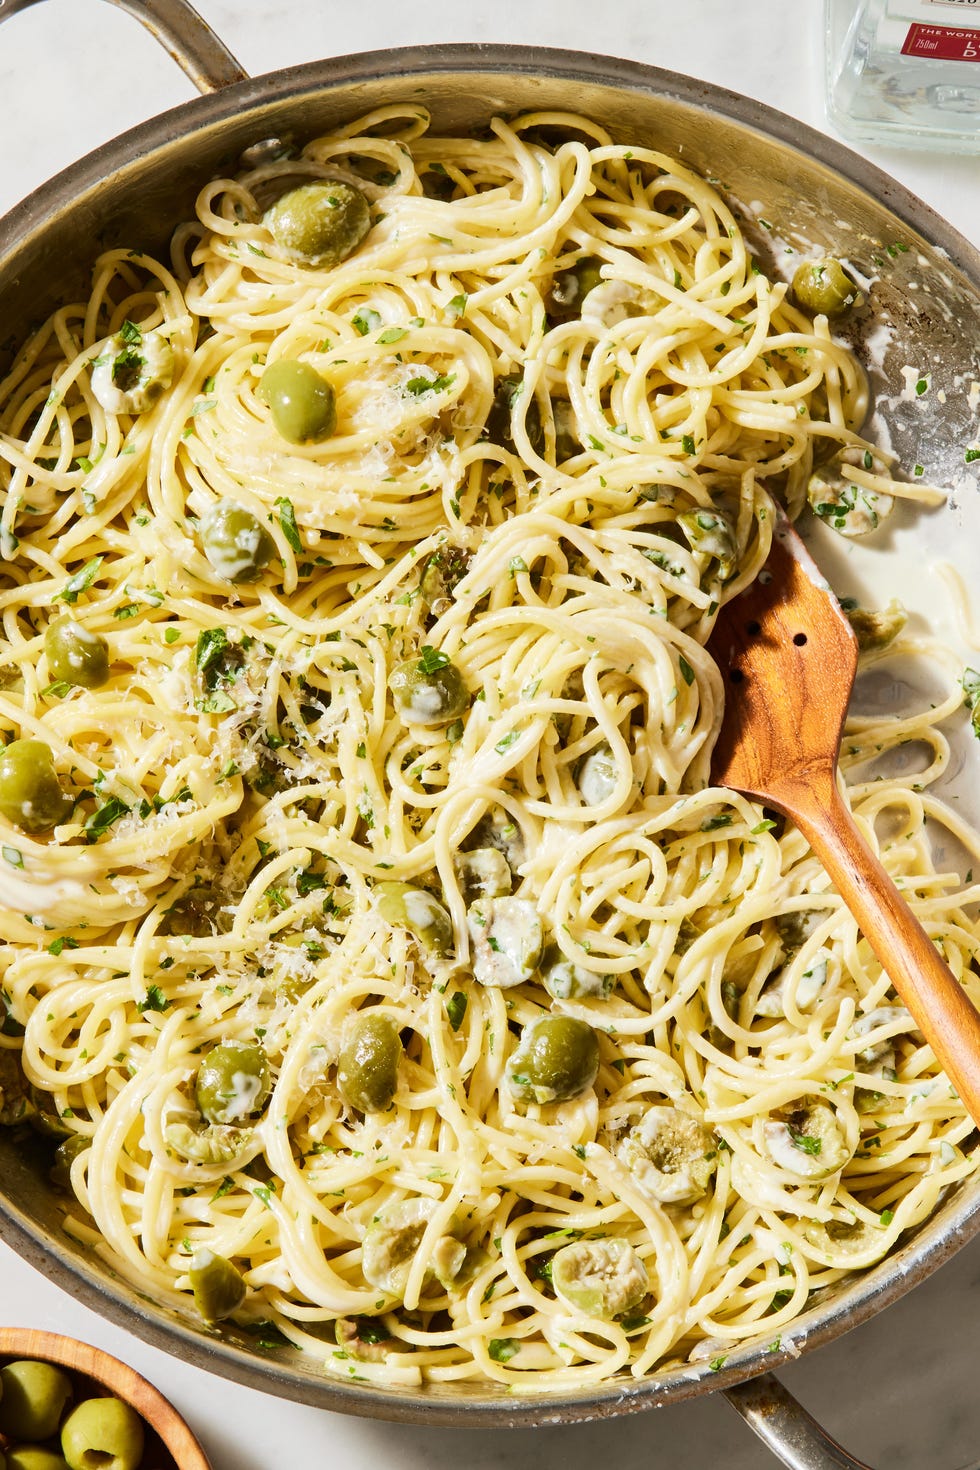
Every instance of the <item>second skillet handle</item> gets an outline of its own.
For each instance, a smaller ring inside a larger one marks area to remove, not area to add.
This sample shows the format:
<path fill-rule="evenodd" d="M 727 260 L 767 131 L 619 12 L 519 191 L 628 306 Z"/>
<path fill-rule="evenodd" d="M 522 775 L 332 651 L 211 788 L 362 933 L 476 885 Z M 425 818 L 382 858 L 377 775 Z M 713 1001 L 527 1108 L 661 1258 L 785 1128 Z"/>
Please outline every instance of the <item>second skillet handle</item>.
<path fill-rule="evenodd" d="M 202 93 L 209 93 L 248 79 L 249 75 L 216 34 L 187 0 L 109 0 L 137 18 L 166 49 Z M 33 4 L 39 0 L 0 0 L 0 22 Z"/>

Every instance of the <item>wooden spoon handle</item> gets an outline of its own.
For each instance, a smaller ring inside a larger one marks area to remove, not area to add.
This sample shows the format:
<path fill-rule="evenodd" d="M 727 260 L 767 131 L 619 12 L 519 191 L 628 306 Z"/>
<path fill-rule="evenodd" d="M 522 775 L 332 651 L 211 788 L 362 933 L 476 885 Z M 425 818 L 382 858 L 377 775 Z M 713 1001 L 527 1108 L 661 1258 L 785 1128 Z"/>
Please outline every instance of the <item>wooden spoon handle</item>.
<path fill-rule="evenodd" d="M 808 840 L 925 1037 L 953 1087 L 976 1123 L 980 1124 L 980 1015 L 860 832 L 831 775 L 826 785 L 822 780 L 794 793 L 792 802 L 781 803 Z"/>

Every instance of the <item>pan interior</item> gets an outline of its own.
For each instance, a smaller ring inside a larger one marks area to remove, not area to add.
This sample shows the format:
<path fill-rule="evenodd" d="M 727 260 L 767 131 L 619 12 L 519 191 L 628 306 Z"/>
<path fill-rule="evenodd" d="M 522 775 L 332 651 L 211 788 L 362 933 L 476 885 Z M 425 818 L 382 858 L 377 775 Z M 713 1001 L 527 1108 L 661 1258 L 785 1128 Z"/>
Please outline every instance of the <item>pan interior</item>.
<path fill-rule="evenodd" d="M 952 555 L 970 583 L 980 568 L 963 562 L 976 545 L 975 476 L 965 469 L 964 446 L 975 442 L 980 374 L 980 262 L 975 252 L 884 176 L 785 118 L 705 85 L 628 63 L 550 52 L 460 47 L 364 56 L 317 64 L 238 86 L 158 118 L 62 175 L 0 223 L 0 369 L 37 321 L 82 284 L 97 253 L 116 244 L 164 251 L 174 222 L 191 214 L 197 189 L 212 175 L 235 170 L 242 151 L 267 138 L 306 139 L 379 105 L 418 103 L 432 112 L 434 132 L 465 132 L 484 126 L 492 114 L 570 108 L 598 119 L 615 134 L 674 154 L 706 175 L 741 208 L 754 246 L 774 272 L 786 274 L 795 252 L 815 248 L 848 260 L 869 291 L 874 327 L 855 345 L 870 374 L 882 431 L 904 464 L 919 466 L 928 480 L 954 487 L 948 508 L 893 532 L 895 581 L 909 557 Z M 764 1341 L 731 1357 L 720 1373 L 703 1363 L 668 1371 L 641 1384 L 627 1379 L 579 1395 L 520 1400 L 489 1386 L 379 1390 L 327 1377 L 316 1363 L 242 1335 L 205 1329 L 170 1302 L 146 1299 L 137 1283 L 121 1280 L 66 1236 L 41 1153 L 33 1155 L 7 1132 L 0 1132 L 0 1231 L 19 1252 L 97 1309 L 157 1344 L 211 1369 L 270 1391 L 339 1410 L 434 1423 L 529 1424 L 616 1414 L 723 1386 L 788 1358 L 872 1314 L 932 1270 L 977 1229 L 980 1186 L 967 1187 L 950 1199 L 900 1254 L 824 1302 L 816 1302 L 778 1347 Z M 908 371 L 930 374 L 928 405 L 905 391 Z M 878 576 L 859 556 L 845 571 L 856 588 Z M 966 751 L 955 789 L 972 788 Z"/>

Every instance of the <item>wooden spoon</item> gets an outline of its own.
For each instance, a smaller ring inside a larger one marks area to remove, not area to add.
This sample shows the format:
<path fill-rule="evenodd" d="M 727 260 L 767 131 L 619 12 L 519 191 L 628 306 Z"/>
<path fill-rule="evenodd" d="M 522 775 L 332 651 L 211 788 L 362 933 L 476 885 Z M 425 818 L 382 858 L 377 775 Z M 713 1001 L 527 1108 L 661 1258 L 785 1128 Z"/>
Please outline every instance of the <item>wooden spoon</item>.
<path fill-rule="evenodd" d="M 708 645 L 727 685 L 725 715 L 712 758 L 712 781 L 759 799 L 790 817 L 809 842 L 975 1122 L 980 1123 L 980 1016 L 860 832 L 837 787 L 836 766 L 844 719 L 857 665 L 857 640 L 826 580 L 783 514 L 777 511 L 772 549 L 758 580 L 722 609 Z"/>

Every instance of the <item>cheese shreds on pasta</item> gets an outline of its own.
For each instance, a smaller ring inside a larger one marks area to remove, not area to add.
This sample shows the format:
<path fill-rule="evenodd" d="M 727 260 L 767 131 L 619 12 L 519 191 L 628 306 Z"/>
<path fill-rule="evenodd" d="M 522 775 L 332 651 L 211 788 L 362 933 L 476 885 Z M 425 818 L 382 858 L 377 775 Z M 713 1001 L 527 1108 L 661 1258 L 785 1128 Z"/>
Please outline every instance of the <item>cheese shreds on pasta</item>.
<path fill-rule="evenodd" d="M 516 1389 L 565 1390 L 780 1338 L 819 1290 L 880 1259 L 974 1168 L 971 1121 L 804 840 L 787 822 L 708 780 L 725 694 L 705 645 L 719 607 L 755 578 L 768 553 L 775 496 L 796 516 L 828 466 L 844 466 L 844 495 L 815 508 L 833 523 L 860 513 L 870 528 L 894 497 L 934 501 L 861 436 L 869 395 L 858 361 L 755 260 L 744 225 L 712 185 L 648 146 L 619 144 L 586 118 L 547 112 L 494 123 L 480 138 L 432 136 L 423 109 L 388 108 L 205 187 L 165 261 L 119 247 L 96 261 L 90 298 L 59 308 L 22 349 L 0 391 L 0 724 L 6 740 L 45 743 L 65 806 L 48 830 L 0 817 L 0 1118 L 59 1138 L 67 1229 L 162 1304 L 187 1306 L 202 1275 L 225 1272 L 228 1301 L 197 1295 L 204 1316 L 270 1326 L 337 1375 L 403 1385 L 489 1378 Z M 978 888 L 933 864 L 932 828 L 980 856 L 977 839 L 931 795 L 964 694 L 938 650 L 944 694 L 910 716 L 851 721 L 842 756 L 848 798 L 866 834 L 974 1000 Z M 370 204 L 370 229 L 336 265 L 301 260 L 270 231 L 270 207 L 314 181 L 355 187 Z M 322 436 L 285 438 L 262 382 L 271 364 L 300 362 L 332 388 L 337 422 Z M 107 675 L 91 687 L 52 674 L 49 628 L 66 618 L 106 643 Z M 256 565 L 237 582 L 209 527 L 236 515 Z M 882 775 L 882 755 L 913 742 L 922 759 L 898 775 Z M 902 633 L 877 660 L 914 646 Z"/>

